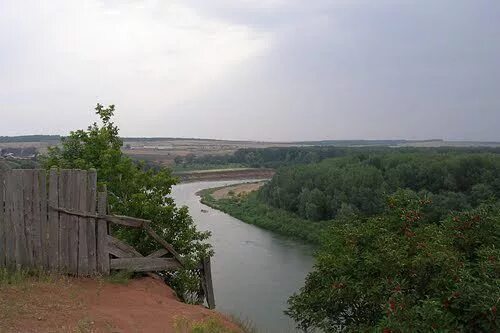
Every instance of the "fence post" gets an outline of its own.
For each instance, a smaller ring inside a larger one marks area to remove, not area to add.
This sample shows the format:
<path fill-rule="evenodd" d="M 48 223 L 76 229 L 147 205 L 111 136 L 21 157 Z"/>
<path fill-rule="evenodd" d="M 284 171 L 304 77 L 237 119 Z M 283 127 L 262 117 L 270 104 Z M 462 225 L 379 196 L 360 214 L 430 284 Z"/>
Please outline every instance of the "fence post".
<path fill-rule="evenodd" d="M 5 266 L 11 269 L 15 267 L 15 239 L 14 226 L 13 209 L 14 189 L 15 183 L 12 175 L 12 171 L 8 171 L 5 175 L 4 183 L 5 195 L 4 199 L 5 209 L 4 215 L 5 229 Z"/>
<path fill-rule="evenodd" d="M 107 247 L 108 223 L 106 219 L 97 219 L 97 258 L 98 272 L 105 275 L 108 275 L 110 271 L 110 264 L 109 253 Z M 107 189 L 105 185 L 102 191 L 98 193 L 98 214 L 103 216 L 107 214 Z"/>
<path fill-rule="evenodd" d="M 50 270 L 56 270 L 60 269 L 60 257 L 59 243 L 60 221 L 59 212 L 54 209 L 49 209 L 47 226 L 45 247 L 46 261 L 45 265 Z M 55 167 L 50 170 L 49 181 L 49 195 L 48 202 L 50 207 L 57 208 L 59 207 L 59 178 L 58 171 Z"/>
<path fill-rule="evenodd" d="M 89 262 L 88 237 L 89 219 L 84 217 L 79 217 L 78 220 L 78 276 L 89 276 Z M 82 170 L 77 172 L 78 196 L 78 203 L 77 207 L 79 211 L 86 212 L 88 208 L 87 198 L 88 196 L 88 175 L 86 170 Z"/>
<path fill-rule="evenodd" d="M 25 223 L 24 216 L 25 212 L 23 190 L 23 170 L 16 170 L 12 170 L 13 186 L 12 196 L 13 200 L 13 213 L 11 217 L 14 225 L 15 255 L 15 259 L 16 269 L 19 270 L 27 264 L 27 248 L 26 244 L 27 240 L 25 230 Z"/>
<path fill-rule="evenodd" d="M 39 264 L 42 268 L 47 267 L 45 258 L 47 257 L 47 253 L 48 249 L 47 245 L 48 235 L 48 217 L 47 196 L 48 192 L 47 183 L 47 174 L 46 170 L 39 170 L 38 177 L 39 182 L 40 186 L 40 200 L 39 204 L 40 214 L 40 222 L 39 220 L 40 228 L 40 244 L 41 250 L 39 258 Z"/>
<path fill-rule="evenodd" d="M 25 242 L 23 248 L 25 251 L 25 255 L 23 265 L 30 267 L 34 267 L 34 230 L 33 226 L 34 222 L 33 207 L 33 198 L 34 176 L 34 170 L 23 170 L 21 175 L 22 179 L 22 197 L 24 210 L 23 214 L 24 222 L 24 232 Z"/>
<path fill-rule="evenodd" d="M 73 215 L 69 215 L 69 223 L 68 227 L 69 236 L 68 240 L 69 268 L 69 273 L 76 275 L 78 274 L 79 240 L 79 218 Z M 80 170 L 72 169 L 70 171 L 69 186 L 69 206 L 64 207 L 73 210 L 78 210 L 79 198 L 80 190 L 78 181 Z"/>
<path fill-rule="evenodd" d="M 212 282 L 211 265 L 211 261 L 210 257 L 205 257 L 202 262 L 203 270 L 202 279 L 203 277 L 203 283 L 205 287 L 207 302 L 209 309 L 213 309 L 215 308 L 215 304 L 214 291 Z"/>
<path fill-rule="evenodd" d="M 45 171 L 37 169 L 33 171 L 32 206 L 32 211 L 33 217 L 31 221 L 32 238 L 33 262 L 33 266 L 39 269 L 43 268 L 43 253 L 42 240 L 43 236 L 42 227 L 42 197 L 47 195 L 44 186 L 41 181 L 43 172 L 43 177 L 45 177 Z"/>
<path fill-rule="evenodd" d="M 66 214 L 60 214 L 59 219 L 58 247 L 59 249 L 59 270 L 64 273 L 69 273 L 69 232 L 70 216 Z M 70 198 L 71 194 L 69 186 L 70 170 L 64 169 L 60 171 L 58 185 L 59 207 L 62 207 L 68 209 L 70 205 Z"/>
<path fill-rule="evenodd" d="M 4 197 L 5 199 L 4 190 L 4 176 L 5 172 L 0 168 L 0 268 L 5 267 L 6 253 L 6 231 L 4 207 Z"/>
<path fill-rule="evenodd" d="M 96 223 L 96 219 L 89 219 L 87 232 L 88 232 L 87 238 L 88 242 L 88 250 L 89 272 L 90 275 L 95 275 L 97 272 L 97 256 Z M 95 169 L 91 169 L 88 173 L 88 207 L 87 209 L 90 214 L 95 214 L 97 205 L 97 174 Z"/>

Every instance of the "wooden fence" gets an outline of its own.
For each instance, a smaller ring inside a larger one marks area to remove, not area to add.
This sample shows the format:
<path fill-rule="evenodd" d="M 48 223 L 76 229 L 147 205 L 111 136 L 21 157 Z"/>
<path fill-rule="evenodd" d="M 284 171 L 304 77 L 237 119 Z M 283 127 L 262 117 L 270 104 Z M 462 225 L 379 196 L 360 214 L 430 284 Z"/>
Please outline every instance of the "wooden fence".
<path fill-rule="evenodd" d="M 14 269 L 33 268 L 70 274 L 79 276 L 106 275 L 112 270 L 125 270 L 143 272 L 160 272 L 177 270 L 183 266 L 182 258 L 173 247 L 155 233 L 151 226 L 151 221 L 124 216 L 110 215 L 107 211 L 107 189 L 98 192 L 96 171 L 50 169 L 48 173 L 44 170 L 12 170 L 0 173 L 0 268 L 5 267 Z M 110 234 L 109 223 L 134 228 L 141 228 L 163 248 L 145 257 L 129 245 Z M 201 261 L 199 269 L 202 279 L 202 288 L 210 309 L 215 307 L 211 278 L 210 259 Z"/>

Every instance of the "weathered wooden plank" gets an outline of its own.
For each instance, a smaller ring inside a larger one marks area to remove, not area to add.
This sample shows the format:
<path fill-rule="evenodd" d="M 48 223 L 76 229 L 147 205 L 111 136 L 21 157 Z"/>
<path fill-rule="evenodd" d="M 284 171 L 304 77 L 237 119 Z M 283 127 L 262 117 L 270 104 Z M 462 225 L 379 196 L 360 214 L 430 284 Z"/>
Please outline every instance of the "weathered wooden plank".
<path fill-rule="evenodd" d="M 70 209 L 52 206 L 53 205 L 49 205 L 49 209 L 52 210 L 71 216 L 81 217 L 86 218 L 95 218 L 93 219 L 100 218 L 106 218 L 106 216 L 100 216 L 99 214 L 93 213 L 92 214 L 87 212 L 82 211 L 75 209 Z"/>
<path fill-rule="evenodd" d="M 0 268 L 5 267 L 6 263 L 6 231 L 5 210 L 5 206 L 4 202 L 5 194 L 4 182 L 5 176 L 5 172 L 0 169 Z"/>
<path fill-rule="evenodd" d="M 211 262 L 210 257 L 207 257 L 203 259 L 203 277 L 206 289 L 206 295 L 208 307 L 211 309 L 215 309 L 215 300 L 213 286 L 212 279 L 211 266 Z"/>
<path fill-rule="evenodd" d="M 15 244 L 15 259 L 16 269 L 20 269 L 27 264 L 26 241 L 24 218 L 24 209 L 23 186 L 23 170 L 12 170 L 13 188 L 12 196 L 13 198 L 12 213 L 11 217 L 13 221 Z"/>
<path fill-rule="evenodd" d="M 34 267 L 43 268 L 42 238 L 41 219 L 41 187 L 40 178 L 41 170 L 33 170 L 33 177 L 32 200 L 32 218 L 31 222 L 32 234 L 31 236 L 33 256 L 33 263 Z"/>
<path fill-rule="evenodd" d="M 89 218 L 88 221 L 87 233 L 88 251 L 88 258 L 89 274 L 94 276 L 97 272 L 97 259 L 96 255 L 97 251 L 97 243 L 96 220 L 93 218 Z M 87 210 L 89 214 L 96 214 L 97 204 L 97 173 L 95 169 L 91 169 L 88 173 L 87 201 Z"/>
<path fill-rule="evenodd" d="M 24 219 L 24 235 L 26 239 L 24 246 L 25 254 L 25 260 L 24 264 L 27 267 L 33 267 L 34 263 L 34 250 L 33 243 L 34 245 L 33 222 L 33 204 L 34 170 L 23 170 L 22 174 L 23 190 Z"/>
<path fill-rule="evenodd" d="M 149 258 L 159 258 L 164 256 L 165 255 L 169 254 L 169 252 L 165 249 L 161 249 L 152 253 L 147 256 Z"/>
<path fill-rule="evenodd" d="M 142 257 L 142 255 L 131 246 L 120 240 L 116 238 L 109 235 L 107 235 L 107 242 L 108 250 L 109 254 L 110 254 L 119 258 Z"/>
<path fill-rule="evenodd" d="M 79 217 L 78 220 L 78 276 L 89 276 L 88 243 L 88 238 L 87 240 L 88 233 L 87 229 L 89 220 L 87 218 Z M 83 170 L 78 172 L 77 173 L 78 204 L 78 210 L 87 210 L 87 200 L 88 192 L 87 188 L 88 184 L 87 172 Z"/>
<path fill-rule="evenodd" d="M 39 170 L 38 176 L 39 184 L 40 210 L 40 239 L 41 255 L 39 259 L 41 267 L 48 269 L 48 265 L 46 264 L 46 260 L 48 248 L 47 246 L 48 232 L 48 227 L 47 204 L 47 174 L 45 170 Z"/>
<path fill-rule="evenodd" d="M 61 271 L 65 273 L 69 273 L 69 267 L 70 269 L 69 260 L 69 232 L 70 216 L 65 214 L 61 214 L 59 221 L 59 267 Z M 61 170 L 60 172 L 58 186 L 59 205 L 65 208 L 69 208 L 70 202 L 69 198 L 70 196 L 69 180 L 70 176 L 70 170 Z"/>
<path fill-rule="evenodd" d="M 110 268 L 117 270 L 126 270 L 136 272 L 144 272 L 165 271 L 176 270 L 182 267 L 176 259 L 172 258 L 149 258 L 143 257 L 141 258 L 119 258 L 110 260 Z"/>
<path fill-rule="evenodd" d="M 119 215 L 102 215 L 75 209 L 71 209 L 51 206 L 49 208 L 68 215 L 86 218 L 97 219 L 95 218 L 105 219 L 109 222 L 112 223 L 130 227 L 138 228 L 142 228 L 145 223 L 151 223 L 151 221 L 142 219 Z"/>
<path fill-rule="evenodd" d="M 7 267 L 11 269 L 15 268 L 16 264 L 15 257 L 15 244 L 14 221 L 13 217 L 14 211 L 14 201 L 15 181 L 11 171 L 5 173 L 5 178 L 4 182 L 5 191 L 8 195 L 5 196 L 5 222 L 6 227 L 5 244 L 5 262 Z"/>
<path fill-rule="evenodd" d="M 97 219 L 97 261 L 98 273 L 108 275 L 110 270 L 110 263 L 109 254 L 107 246 L 108 222 L 104 219 Z M 97 207 L 99 215 L 107 215 L 107 191 L 105 185 L 103 191 L 98 193 L 98 202 Z"/>
<path fill-rule="evenodd" d="M 125 216 L 117 215 L 107 215 L 106 218 L 108 221 L 112 223 L 130 227 L 138 228 L 142 228 L 145 224 L 150 223 L 150 222 L 151 221 L 142 219 Z"/>
<path fill-rule="evenodd" d="M 45 263 L 46 267 L 51 270 L 58 270 L 60 266 L 59 265 L 59 213 L 54 210 L 48 210 L 48 218 L 45 248 L 46 249 L 45 254 L 46 254 Z M 50 169 L 49 182 L 49 192 L 48 201 L 49 205 L 57 207 L 59 204 L 59 179 L 58 170 L 54 168 Z"/>
<path fill-rule="evenodd" d="M 78 274 L 78 268 L 79 232 L 78 233 L 79 225 L 79 220 L 77 216 L 70 216 L 68 228 L 69 242 L 69 269 L 71 274 Z M 78 209 L 80 192 L 79 190 L 78 175 L 81 170 L 70 170 L 69 187 L 69 209 Z"/>

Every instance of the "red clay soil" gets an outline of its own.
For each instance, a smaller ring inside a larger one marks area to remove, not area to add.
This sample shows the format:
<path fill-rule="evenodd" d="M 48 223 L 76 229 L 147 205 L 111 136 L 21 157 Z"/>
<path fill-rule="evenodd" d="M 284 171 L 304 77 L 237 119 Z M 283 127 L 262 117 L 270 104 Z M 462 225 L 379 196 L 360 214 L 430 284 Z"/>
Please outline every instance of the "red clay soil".
<path fill-rule="evenodd" d="M 13 332 L 31 333 L 66 332 L 110 332 L 114 333 L 143 332 L 187 332 L 183 330 L 175 329 L 174 324 L 181 322 L 198 322 L 213 318 L 228 328 L 240 333 L 240 329 L 221 314 L 203 307 L 185 304 L 178 301 L 173 291 L 161 281 L 151 278 L 134 279 L 125 284 L 113 284 L 100 280 L 64 278 L 56 281 L 28 283 L 16 286 L 0 287 L 0 333 Z"/>

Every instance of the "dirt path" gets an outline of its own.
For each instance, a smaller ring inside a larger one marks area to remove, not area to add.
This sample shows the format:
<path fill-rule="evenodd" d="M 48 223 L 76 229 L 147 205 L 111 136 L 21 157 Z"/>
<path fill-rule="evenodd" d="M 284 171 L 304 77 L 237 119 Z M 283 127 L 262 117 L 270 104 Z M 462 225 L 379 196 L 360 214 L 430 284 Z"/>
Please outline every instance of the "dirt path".
<path fill-rule="evenodd" d="M 44 333 L 53 332 L 106 332 L 110 333 L 147 332 L 178 332 L 182 333 L 190 331 L 175 329 L 174 326 L 184 322 L 202 321 L 213 319 L 236 332 L 240 332 L 239 328 L 221 314 L 203 307 L 185 304 L 178 301 L 172 290 L 161 281 L 150 278 L 133 279 L 126 284 L 112 284 L 101 280 L 64 278 L 56 281 L 28 283 L 14 286 L 0 286 L 0 333 L 15 332 L 25 333 L 38 332 Z"/>

